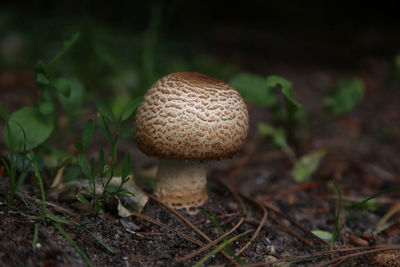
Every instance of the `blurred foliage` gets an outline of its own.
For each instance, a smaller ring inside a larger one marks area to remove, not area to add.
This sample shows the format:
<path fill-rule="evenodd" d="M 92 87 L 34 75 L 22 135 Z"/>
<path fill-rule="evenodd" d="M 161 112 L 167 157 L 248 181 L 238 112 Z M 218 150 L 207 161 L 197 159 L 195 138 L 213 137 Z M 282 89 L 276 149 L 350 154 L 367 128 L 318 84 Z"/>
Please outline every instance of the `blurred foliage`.
<path fill-rule="evenodd" d="M 258 105 L 267 107 L 272 108 L 278 106 L 278 99 L 272 87 L 268 87 L 265 78 L 259 75 L 248 73 L 240 73 L 229 80 L 230 85 L 240 92 L 243 97 L 250 102 Z"/>
<path fill-rule="evenodd" d="M 344 79 L 340 80 L 338 84 L 335 89 L 326 96 L 324 100 L 324 106 L 330 114 L 335 115 L 340 115 L 352 111 L 361 101 L 363 97 L 365 88 L 364 84 L 360 78 L 354 77 Z"/>
<path fill-rule="evenodd" d="M 18 152 L 28 151 L 36 147 L 41 144 L 49 138 L 56 128 L 56 122 L 59 115 L 59 103 L 64 108 L 69 125 L 73 122 L 83 101 L 83 87 L 76 81 L 72 83 L 66 78 L 56 76 L 56 68 L 61 58 L 72 48 L 79 38 L 79 33 L 75 33 L 72 38 L 64 43 L 62 48 L 47 64 L 40 60 L 36 63 L 35 68 L 36 83 L 39 89 L 39 102 L 32 101 L 32 106 L 28 107 L 24 107 L 16 111 L 6 120 L 10 131 L 4 131 L 5 142 L 9 149 Z M 58 136 L 63 135 L 64 131 L 57 131 Z M 10 134 L 13 138 L 11 144 Z"/>
<path fill-rule="evenodd" d="M 326 151 L 324 150 L 315 150 L 311 152 L 300 157 L 296 162 L 292 170 L 292 174 L 296 182 L 300 182 L 299 183 L 308 181 L 311 176 L 317 169 L 322 158 L 326 155 Z"/>
<path fill-rule="evenodd" d="M 43 58 L 45 62 L 54 55 L 62 42 L 68 36 L 77 31 L 81 32 L 79 43 L 57 68 L 60 73 L 68 73 L 77 80 L 84 84 L 89 93 L 88 97 L 94 97 L 107 98 L 114 111 L 118 111 L 120 102 L 123 106 L 131 100 L 141 95 L 159 78 L 169 73 L 181 71 L 192 71 L 204 73 L 225 80 L 238 70 L 234 65 L 220 62 L 207 53 L 190 49 L 185 44 L 163 36 L 163 27 L 167 27 L 169 18 L 165 14 L 165 6 L 156 3 L 151 7 L 147 30 L 139 27 L 122 27 L 97 21 L 90 17 L 67 19 L 61 16 L 41 19 L 36 18 L 34 23 L 21 25 L 16 17 L 11 14 L 4 13 L 0 18 L 0 69 L 4 69 L 21 66 L 32 66 L 37 58 Z"/>

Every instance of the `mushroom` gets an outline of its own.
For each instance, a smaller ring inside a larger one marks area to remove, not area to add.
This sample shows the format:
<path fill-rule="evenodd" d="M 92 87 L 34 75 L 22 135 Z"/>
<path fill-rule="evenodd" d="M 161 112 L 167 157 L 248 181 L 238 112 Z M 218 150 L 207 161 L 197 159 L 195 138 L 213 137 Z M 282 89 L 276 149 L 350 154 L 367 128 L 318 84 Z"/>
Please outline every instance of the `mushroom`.
<path fill-rule="evenodd" d="M 206 161 L 231 157 L 238 151 L 245 141 L 248 132 L 249 120 L 246 104 L 240 94 L 226 83 L 206 75 L 192 72 L 181 72 L 168 75 L 160 79 L 146 92 L 143 102 L 138 109 L 136 115 L 136 139 L 138 147 L 143 153 L 160 159 L 154 190 L 154 195 L 162 202 L 176 209 L 185 209 L 190 214 L 197 214 L 197 209 L 207 201 L 206 183 L 207 167 Z"/>

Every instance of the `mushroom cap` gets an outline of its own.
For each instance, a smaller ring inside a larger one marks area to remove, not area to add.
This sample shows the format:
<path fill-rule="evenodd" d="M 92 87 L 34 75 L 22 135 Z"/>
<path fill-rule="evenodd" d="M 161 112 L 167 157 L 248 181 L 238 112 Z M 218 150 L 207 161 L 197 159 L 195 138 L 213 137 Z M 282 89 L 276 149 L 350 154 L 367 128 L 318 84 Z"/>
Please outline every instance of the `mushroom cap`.
<path fill-rule="evenodd" d="M 246 104 L 240 94 L 226 83 L 206 75 L 192 72 L 181 72 L 170 74 L 158 80 L 145 94 L 144 101 L 137 110 L 136 117 L 136 139 L 139 149 L 147 155 L 163 159 L 186 160 L 207 160 L 231 157 L 238 151 L 245 141 L 248 132 L 249 120 Z"/>

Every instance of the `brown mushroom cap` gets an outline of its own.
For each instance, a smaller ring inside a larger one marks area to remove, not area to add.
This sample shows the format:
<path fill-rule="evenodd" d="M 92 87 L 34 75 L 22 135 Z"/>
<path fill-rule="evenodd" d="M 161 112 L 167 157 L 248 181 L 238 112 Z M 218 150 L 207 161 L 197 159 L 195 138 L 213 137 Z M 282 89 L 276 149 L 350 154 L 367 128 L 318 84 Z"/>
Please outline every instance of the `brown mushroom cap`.
<path fill-rule="evenodd" d="M 190 72 L 181 72 L 168 75 L 158 80 L 147 92 L 144 97 L 144 101 L 138 109 L 136 115 L 136 140 L 141 151 L 148 155 L 162 159 L 187 160 L 205 160 L 216 159 L 233 156 L 244 143 L 247 136 L 249 121 L 247 108 L 241 95 L 234 89 L 226 83 L 206 75 Z"/>

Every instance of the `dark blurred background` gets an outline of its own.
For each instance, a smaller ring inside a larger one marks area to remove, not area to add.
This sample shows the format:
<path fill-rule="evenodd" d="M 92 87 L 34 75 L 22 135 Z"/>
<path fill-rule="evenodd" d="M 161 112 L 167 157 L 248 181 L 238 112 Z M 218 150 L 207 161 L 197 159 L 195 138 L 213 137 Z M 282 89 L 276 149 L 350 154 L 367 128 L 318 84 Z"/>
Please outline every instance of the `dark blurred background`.
<path fill-rule="evenodd" d="M 86 86 L 104 90 L 111 87 L 119 90 L 140 93 L 159 77 L 169 72 L 186 70 L 199 71 L 225 79 L 239 71 L 251 71 L 265 75 L 270 74 L 275 66 L 284 64 L 300 68 L 308 65 L 342 69 L 352 69 L 364 64 L 366 59 L 375 58 L 391 61 L 400 50 L 400 30 L 399 2 L 380 1 L 357 3 L 353 2 L 340 4 L 336 1 L 307 1 L 303 3 L 292 1 L 134 1 L 50 1 L 5 1 L 0 6 L 0 70 L 33 65 L 38 58 L 49 59 L 74 32 L 81 32 L 81 38 L 71 54 L 65 59 L 61 70 L 78 76 Z"/>

